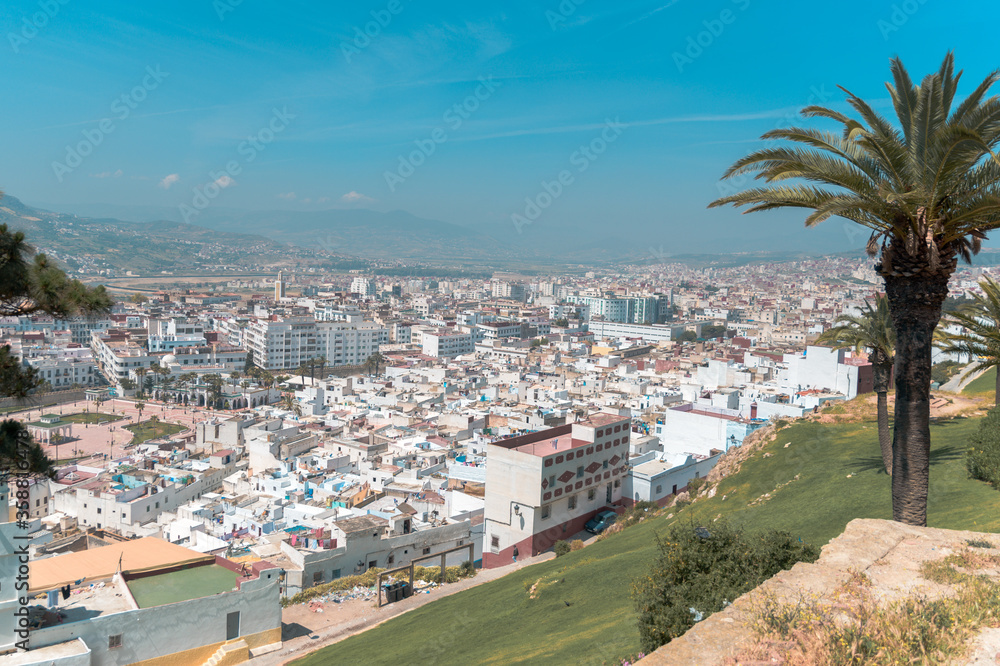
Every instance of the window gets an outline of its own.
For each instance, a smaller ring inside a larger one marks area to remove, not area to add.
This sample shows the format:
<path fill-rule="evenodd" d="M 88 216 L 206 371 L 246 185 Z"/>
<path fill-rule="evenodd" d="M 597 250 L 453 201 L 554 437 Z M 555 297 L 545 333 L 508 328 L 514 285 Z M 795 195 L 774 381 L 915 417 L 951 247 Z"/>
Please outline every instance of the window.
<path fill-rule="evenodd" d="M 604 460 L 603 463 L 603 469 L 608 469 L 609 467 L 609 462 L 608 460 Z"/>
<path fill-rule="evenodd" d="M 550 516 L 550 508 L 548 505 L 544 505 L 541 509 L 541 519 L 548 519 Z"/>
<path fill-rule="evenodd" d="M 616 488 L 620 487 L 621 483 L 620 479 L 616 479 L 614 482 L 614 487 Z"/>
<path fill-rule="evenodd" d="M 389 555 L 388 558 L 387 563 L 390 565 L 394 564 L 394 555 Z"/>
<path fill-rule="evenodd" d="M 662 485 L 657 485 L 655 491 L 657 495 L 661 494 L 662 492 Z"/>
<path fill-rule="evenodd" d="M 550 475 L 549 479 L 548 480 L 548 486 L 551 487 L 555 486 L 555 479 L 556 479 L 555 475 Z"/>
<path fill-rule="evenodd" d="M 584 474 L 584 467 L 582 466 L 578 466 L 576 474 L 577 479 L 578 478 L 582 478 Z"/>
<path fill-rule="evenodd" d="M 568 506 L 569 510 L 573 510 L 577 507 L 577 502 L 576 495 L 574 495 L 569 497 L 568 502 Z"/>
<path fill-rule="evenodd" d="M 588 491 L 588 501 L 593 501 L 595 497 L 596 492 L 593 488 Z"/>
<path fill-rule="evenodd" d="M 497 553 L 500 545 L 499 536 L 491 535 L 491 548 L 492 552 Z"/>
<path fill-rule="evenodd" d="M 118 634 L 114 635 L 110 635 L 108 638 L 108 649 L 114 649 L 121 648 L 123 644 L 123 634 Z"/>
<path fill-rule="evenodd" d="M 427 555 L 430 554 L 431 550 L 431 548 L 429 547 L 425 547 L 424 549 L 423 547 L 422 553 L 423 555 Z"/>
<path fill-rule="evenodd" d="M 101 514 L 102 512 L 102 508 L 98 507 L 100 508 L 97 508 L 97 514 Z"/>
<path fill-rule="evenodd" d="M 323 574 L 322 570 L 317 572 L 314 572 L 313 577 L 313 585 L 315 585 L 323 582 Z"/>

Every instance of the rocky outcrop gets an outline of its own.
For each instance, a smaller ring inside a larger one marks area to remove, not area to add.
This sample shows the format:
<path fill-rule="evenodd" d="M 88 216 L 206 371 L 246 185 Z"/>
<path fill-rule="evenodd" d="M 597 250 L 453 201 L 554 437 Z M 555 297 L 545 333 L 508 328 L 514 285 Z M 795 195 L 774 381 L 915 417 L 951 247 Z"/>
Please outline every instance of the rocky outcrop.
<path fill-rule="evenodd" d="M 920 577 L 921 563 L 930 560 L 939 560 L 964 549 L 968 540 L 1000 541 L 998 535 L 910 526 L 890 521 L 858 518 L 850 522 L 842 534 L 823 547 L 820 558 L 813 564 L 800 563 L 768 580 L 757 589 L 739 598 L 733 605 L 697 624 L 686 633 L 643 659 L 642 666 L 706 666 L 722 664 L 727 657 L 733 657 L 752 637 L 747 623 L 751 595 L 761 592 L 773 595 L 778 599 L 791 602 L 812 595 L 822 598 L 832 598 L 838 589 L 856 572 L 863 572 L 883 599 L 917 595 L 933 596 L 942 593 L 942 586 Z M 978 661 L 997 645 L 1000 638 L 987 630 L 979 637 L 969 664 L 994 663 Z"/>

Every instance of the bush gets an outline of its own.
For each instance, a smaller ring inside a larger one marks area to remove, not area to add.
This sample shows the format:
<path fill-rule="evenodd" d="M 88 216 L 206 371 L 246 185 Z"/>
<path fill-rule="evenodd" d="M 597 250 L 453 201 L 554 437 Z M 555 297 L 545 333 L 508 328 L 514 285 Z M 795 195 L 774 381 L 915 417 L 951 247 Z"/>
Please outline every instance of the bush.
<path fill-rule="evenodd" d="M 583 549 L 585 546 L 584 542 L 580 539 L 576 539 L 570 543 L 570 547 L 571 551 L 577 551 Z"/>
<path fill-rule="evenodd" d="M 696 496 L 699 490 L 704 486 L 706 482 L 704 478 L 694 478 L 689 480 L 687 486 L 687 490 L 692 498 L 693 497 Z"/>
<path fill-rule="evenodd" d="M 990 483 L 996 489 L 1000 490 L 1000 408 L 993 408 L 981 422 L 978 431 L 970 437 L 971 446 L 967 453 L 966 466 L 971 478 Z"/>
<path fill-rule="evenodd" d="M 572 550 L 571 545 L 567 542 L 563 540 L 559 540 L 553 545 L 553 549 L 557 557 L 559 557 L 568 553 Z"/>
<path fill-rule="evenodd" d="M 790 568 L 797 561 L 814 561 L 818 556 L 818 551 L 787 533 L 771 530 L 750 536 L 720 520 L 708 528 L 698 527 L 690 522 L 674 525 L 664 539 L 657 538 L 659 553 L 647 576 L 633 582 L 632 594 L 638 616 L 642 650 L 649 652 L 687 631 L 696 621 L 722 609 L 744 593 L 757 586 L 781 570 Z"/>

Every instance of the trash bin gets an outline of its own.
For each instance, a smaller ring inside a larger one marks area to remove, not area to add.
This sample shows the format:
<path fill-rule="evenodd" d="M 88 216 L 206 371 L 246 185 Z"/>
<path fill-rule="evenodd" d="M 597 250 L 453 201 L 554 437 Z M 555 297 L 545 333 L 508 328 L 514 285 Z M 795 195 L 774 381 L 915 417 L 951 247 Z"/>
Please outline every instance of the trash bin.
<path fill-rule="evenodd" d="M 383 584 L 383 588 L 385 600 L 386 603 L 390 603 L 394 601 L 393 596 L 393 584 L 386 583 L 388 584 Z"/>
<path fill-rule="evenodd" d="M 412 594 L 412 589 L 407 582 L 400 582 L 401 590 L 401 594 L 402 598 L 409 598 Z"/>

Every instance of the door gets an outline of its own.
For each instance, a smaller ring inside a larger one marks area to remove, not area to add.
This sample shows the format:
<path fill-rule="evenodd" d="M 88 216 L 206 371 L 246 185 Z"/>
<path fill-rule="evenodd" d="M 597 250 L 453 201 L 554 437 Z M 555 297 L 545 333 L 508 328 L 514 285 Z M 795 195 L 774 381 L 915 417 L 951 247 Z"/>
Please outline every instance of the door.
<path fill-rule="evenodd" d="M 611 504 L 612 500 L 612 484 L 609 483 L 606 488 L 606 502 L 607 504 Z"/>
<path fill-rule="evenodd" d="M 227 623 L 226 640 L 232 640 L 239 637 L 240 625 L 240 611 L 227 613 Z"/>

